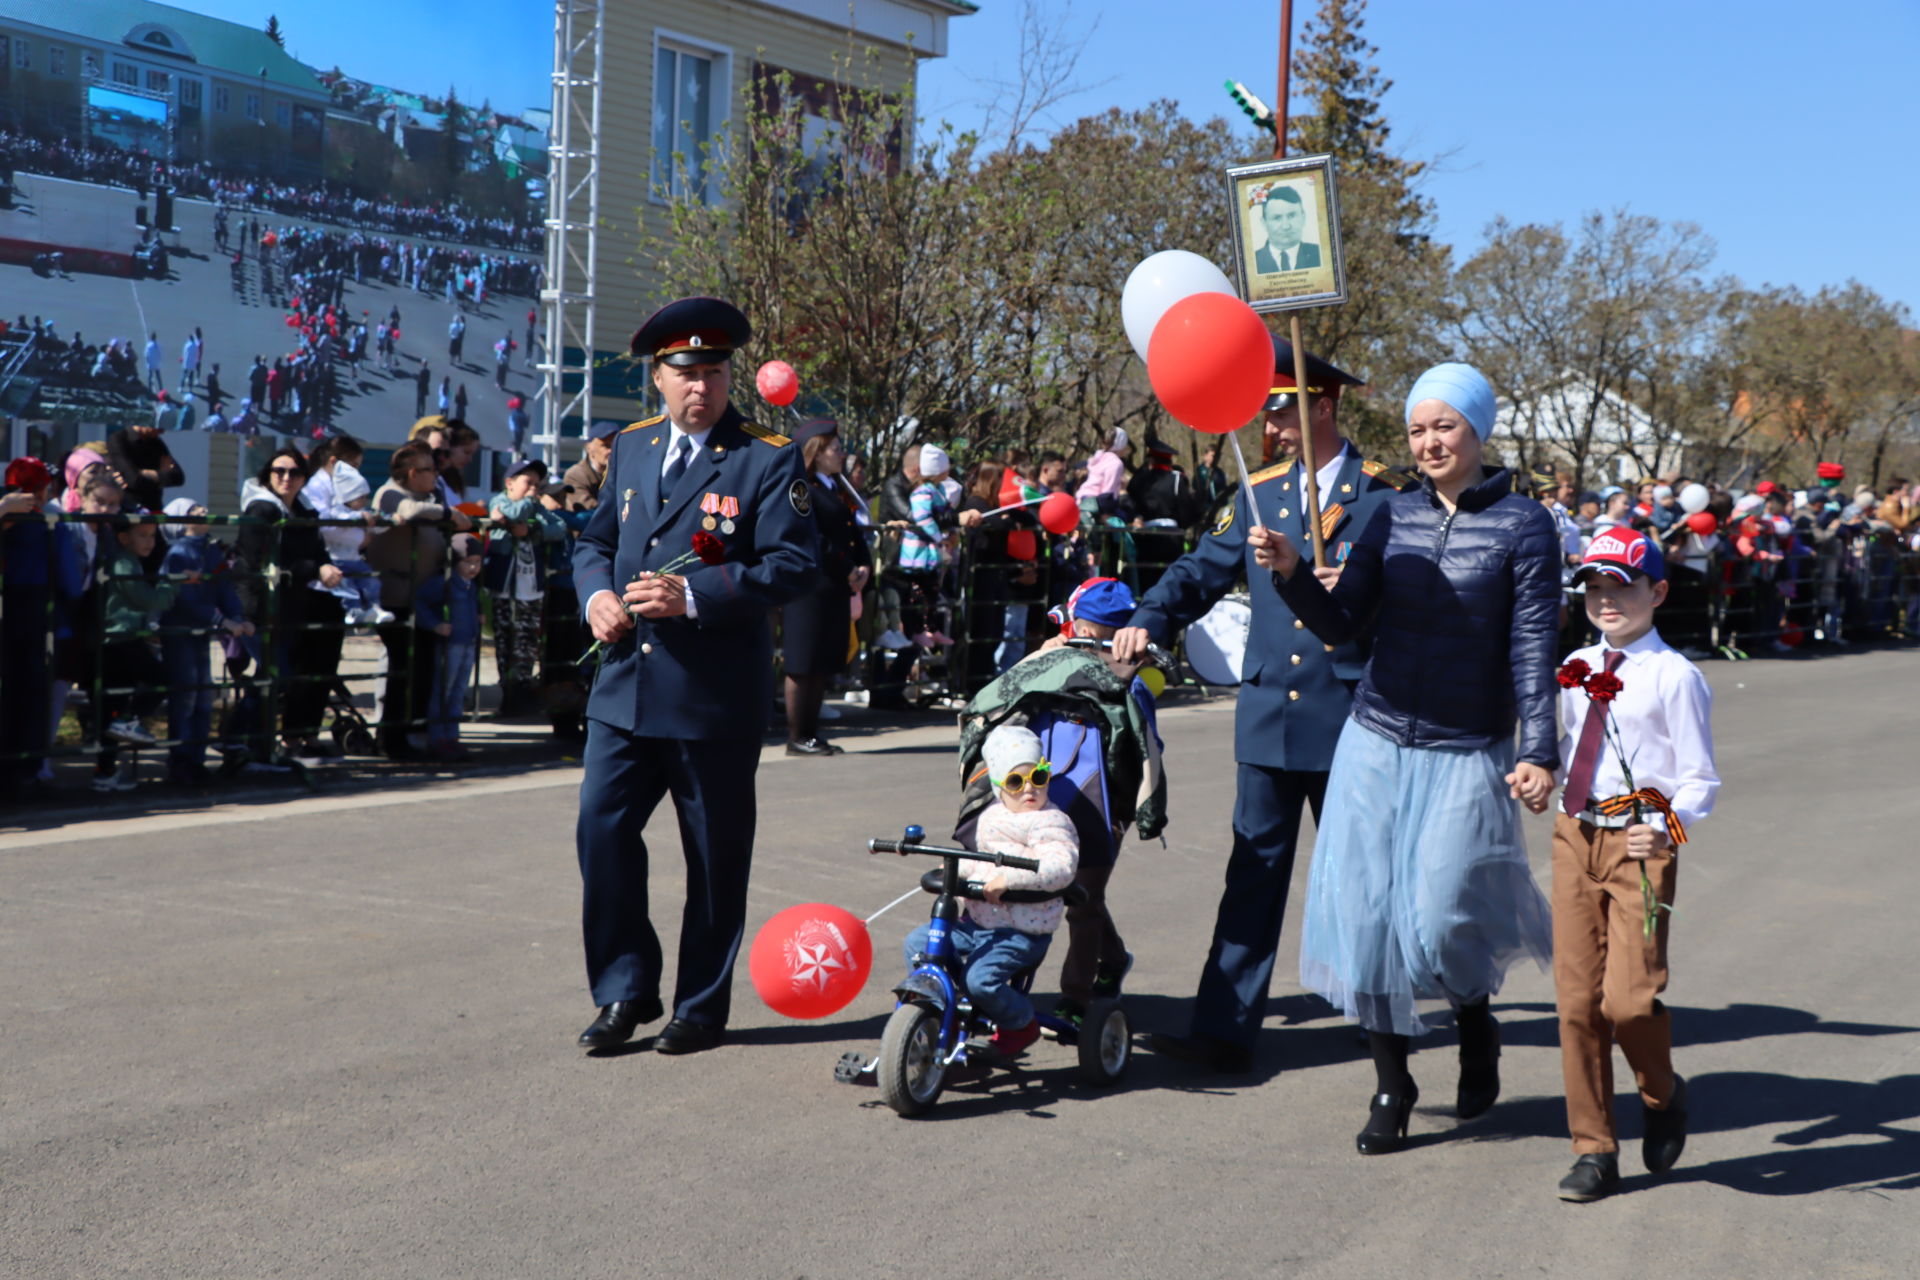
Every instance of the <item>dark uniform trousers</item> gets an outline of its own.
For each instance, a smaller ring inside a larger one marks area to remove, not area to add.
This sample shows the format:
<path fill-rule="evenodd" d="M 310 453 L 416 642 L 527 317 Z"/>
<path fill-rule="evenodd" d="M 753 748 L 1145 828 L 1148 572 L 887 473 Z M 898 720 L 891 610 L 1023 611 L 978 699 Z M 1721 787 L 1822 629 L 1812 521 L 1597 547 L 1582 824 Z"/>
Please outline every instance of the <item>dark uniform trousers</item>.
<path fill-rule="evenodd" d="M 1280 769 L 1242 763 L 1237 765 L 1237 792 L 1232 824 L 1233 840 L 1211 946 L 1200 978 L 1192 1020 L 1192 1033 L 1238 1044 L 1251 1044 L 1263 1022 L 1299 844 L 1302 809 L 1309 804 L 1318 825 L 1329 773 Z"/>
<path fill-rule="evenodd" d="M 1146 595 L 1131 622 L 1166 643 L 1214 605 L 1239 580 L 1246 580 L 1253 615 L 1235 717 L 1237 784 L 1231 848 L 1212 942 L 1199 980 L 1190 1033 L 1250 1048 L 1262 1026 L 1300 838 L 1300 819 L 1307 806 L 1319 818 L 1333 754 L 1366 660 L 1360 646 L 1325 646 L 1286 608 L 1245 545 L 1250 518 L 1242 495 Z M 1345 452 L 1332 489 L 1341 510 L 1328 512 L 1328 552 L 1355 538 L 1396 489 L 1379 464 L 1366 463 L 1350 449 Z M 1251 476 L 1261 525 L 1286 532 L 1304 549 L 1310 540 L 1295 465 L 1285 462 Z"/>
<path fill-rule="evenodd" d="M 732 969 L 743 937 L 756 813 L 754 778 L 760 754 L 759 738 L 687 741 L 634 735 L 594 719 L 588 731 L 577 840 L 583 883 L 583 939 L 594 1004 L 656 997 L 662 974 L 662 948 L 649 916 L 648 851 L 642 830 L 664 797 L 672 795 L 686 865 L 688 889 L 680 939 L 673 1006 L 675 1017 L 720 1026 L 728 1022 Z"/>

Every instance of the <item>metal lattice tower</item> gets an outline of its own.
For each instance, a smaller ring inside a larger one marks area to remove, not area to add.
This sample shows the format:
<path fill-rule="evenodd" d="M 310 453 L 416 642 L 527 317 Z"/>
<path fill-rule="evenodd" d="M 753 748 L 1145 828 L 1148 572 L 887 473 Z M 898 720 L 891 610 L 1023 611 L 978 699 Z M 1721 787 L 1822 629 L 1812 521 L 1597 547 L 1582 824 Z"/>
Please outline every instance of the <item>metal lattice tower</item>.
<path fill-rule="evenodd" d="M 591 422 L 598 249 L 602 102 L 600 68 L 603 64 L 606 0 L 556 0 L 546 231 L 546 275 L 540 295 L 544 311 L 545 351 L 537 367 L 543 375 L 540 433 L 534 437 L 550 468 L 557 467 L 562 423 L 577 414 L 582 433 Z M 568 394 L 564 380 L 577 377 L 578 388 Z"/>

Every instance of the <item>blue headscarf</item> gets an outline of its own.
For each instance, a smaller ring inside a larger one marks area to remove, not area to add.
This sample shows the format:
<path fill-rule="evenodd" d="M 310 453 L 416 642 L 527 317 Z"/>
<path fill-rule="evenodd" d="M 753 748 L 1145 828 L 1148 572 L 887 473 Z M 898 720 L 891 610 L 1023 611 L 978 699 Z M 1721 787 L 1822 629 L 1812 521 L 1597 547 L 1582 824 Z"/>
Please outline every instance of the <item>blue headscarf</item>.
<path fill-rule="evenodd" d="M 1462 415 L 1473 428 L 1482 443 L 1488 438 L 1495 423 L 1496 409 L 1493 389 L 1485 377 L 1470 364 L 1449 362 L 1432 366 L 1417 379 L 1406 400 L 1405 417 L 1411 423 L 1415 406 L 1428 399 L 1441 400 Z"/>

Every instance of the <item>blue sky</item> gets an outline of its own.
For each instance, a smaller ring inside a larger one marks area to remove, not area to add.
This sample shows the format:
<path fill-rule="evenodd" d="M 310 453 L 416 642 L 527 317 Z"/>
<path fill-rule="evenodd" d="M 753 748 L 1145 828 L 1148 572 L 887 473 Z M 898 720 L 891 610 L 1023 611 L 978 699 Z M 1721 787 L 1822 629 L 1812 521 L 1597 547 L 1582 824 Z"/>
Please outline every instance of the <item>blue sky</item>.
<path fill-rule="evenodd" d="M 1490 219 L 1570 223 L 1585 211 L 1625 206 L 1638 214 L 1697 223 L 1719 243 L 1717 267 L 1750 283 L 1792 284 L 1808 290 L 1854 278 L 1920 313 L 1920 251 L 1913 242 L 1920 201 L 1920 99 L 1913 88 L 1920 61 L 1920 5 L 1911 0 L 1851 0 L 1830 10 L 1769 0 L 1617 0 L 1605 6 L 1545 0 L 1376 0 L 1365 25 L 1391 88 L 1384 101 L 1401 150 L 1442 162 L 1424 191 L 1437 202 L 1441 239 L 1470 252 Z M 1076 78 L 1098 86 L 1061 104 L 1061 119 L 1171 97 L 1192 117 L 1234 113 L 1221 81 L 1239 78 L 1271 104 L 1276 88 L 1278 0 L 1207 0 L 1176 6 L 1161 0 L 1073 0 L 1068 22 L 1090 36 Z M 1018 0 L 983 0 L 981 12 L 949 25 L 950 57 L 922 67 L 922 108 L 960 122 L 978 122 L 984 79 L 1010 78 L 1018 60 Z M 1295 0 L 1296 41 L 1314 0 Z"/>
<path fill-rule="evenodd" d="M 1910 230 L 1920 203 L 1920 108 L 1912 87 L 1920 56 L 1920 5 L 1911 0 L 1849 0 L 1832 14 L 1781 0 L 1618 0 L 1606 7 L 1544 0 L 1381 0 L 1370 9 L 1366 29 L 1394 86 L 1384 99 L 1399 147 L 1441 163 L 1425 190 L 1437 202 L 1442 238 L 1470 253 L 1490 218 L 1569 223 L 1588 210 L 1623 207 L 1662 219 L 1697 221 L 1719 244 L 1718 268 L 1747 280 L 1817 288 L 1855 278 L 1920 312 L 1920 259 Z M 552 8 L 545 0 L 469 0 L 457 6 L 374 0 L 185 0 L 192 9 L 255 25 L 277 12 L 297 56 L 384 83 L 439 94 L 451 81 L 465 97 L 511 110 L 547 102 Z M 1233 112 L 1220 83 L 1232 76 L 1273 99 L 1278 0 L 1071 0 L 1038 0 L 1088 39 L 1078 78 L 1094 86 L 1060 105 L 1055 121 L 1166 96 L 1197 118 Z M 979 123 L 990 79 L 1010 77 L 1017 63 L 1020 0 L 981 0 L 981 12 L 949 23 L 950 56 L 922 68 L 922 107 L 965 125 Z M 1314 1 L 1297 0 L 1297 28 Z"/>

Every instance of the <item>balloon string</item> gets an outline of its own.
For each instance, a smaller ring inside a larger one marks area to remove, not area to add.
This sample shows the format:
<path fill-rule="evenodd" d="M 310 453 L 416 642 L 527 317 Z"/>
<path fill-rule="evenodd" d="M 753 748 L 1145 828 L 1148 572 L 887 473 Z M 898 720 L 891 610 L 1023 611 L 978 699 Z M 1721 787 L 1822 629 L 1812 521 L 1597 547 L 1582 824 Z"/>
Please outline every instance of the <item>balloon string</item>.
<path fill-rule="evenodd" d="M 923 891 L 917 886 L 866 918 L 865 923 L 870 924 L 888 911 Z"/>
<path fill-rule="evenodd" d="M 1227 437 L 1232 447 L 1238 466 L 1242 495 L 1247 505 L 1249 527 L 1260 525 L 1260 519 L 1249 477 L 1249 470 L 1236 432 L 1226 432 Z"/>
<path fill-rule="evenodd" d="M 983 518 L 1018 509 L 1044 502 L 1049 495 L 1044 495 L 1040 497 L 1006 505 L 982 513 Z"/>

